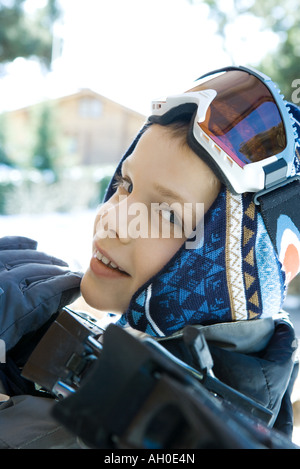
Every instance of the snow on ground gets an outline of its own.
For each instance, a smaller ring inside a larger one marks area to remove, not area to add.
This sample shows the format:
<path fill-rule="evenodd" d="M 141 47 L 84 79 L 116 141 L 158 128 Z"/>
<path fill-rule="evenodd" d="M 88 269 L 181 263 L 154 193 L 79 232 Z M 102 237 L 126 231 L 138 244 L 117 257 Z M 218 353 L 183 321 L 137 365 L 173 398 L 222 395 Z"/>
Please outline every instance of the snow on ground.
<path fill-rule="evenodd" d="M 38 241 L 38 249 L 52 255 L 62 259 L 67 262 L 73 270 L 85 270 L 91 258 L 91 253 L 93 225 L 96 210 L 69 213 L 51 213 L 36 215 L 0 216 L 0 237 L 5 236 L 26 236 Z"/>

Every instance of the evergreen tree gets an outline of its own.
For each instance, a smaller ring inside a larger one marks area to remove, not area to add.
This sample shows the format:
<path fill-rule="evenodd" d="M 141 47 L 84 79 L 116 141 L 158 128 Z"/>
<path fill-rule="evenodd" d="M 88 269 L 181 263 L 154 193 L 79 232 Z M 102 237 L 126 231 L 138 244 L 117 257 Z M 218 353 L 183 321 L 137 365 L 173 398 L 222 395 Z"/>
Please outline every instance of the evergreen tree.
<path fill-rule="evenodd" d="M 28 15 L 23 7 L 26 0 L 12 0 L 8 2 L 4 0 L 0 0 L 0 63 L 4 64 L 14 60 L 17 56 L 27 58 L 36 57 L 43 63 L 48 66 L 50 65 L 52 52 L 52 24 L 58 17 L 60 13 L 56 0 L 48 0 L 45 6 L 36 10 L 36 14 Z"/>
<path fill-rule="evenodd" d="M 234 0 L 227 2 L 220 0 L 187 0 L 192 4 L 201 1 L 207 4 L 210 10 L 210 15 L 215 21 L 217 25 L 217 32 L 223 38 L 224 48 L 230 54 L 226 46 L 226 34 L 228 25 L 233 24 L 242 15 L 252 15 L 261 20 L 261 30 L 270 30 L 277 34 L 279 40 L 277 49 L 266 56 L 256 67 L 272 78 L 278 85 L 287 100 L 292 101 L 299 105 L 300 99 L 300 12 L 298 0 L 286 0 L 283 2 L 280 0 Z"/>
<path fill-rule="evenodd" d="M 5 117 L 4 115 L 0 115 L 0 165 L 13 166 L 14 166 L 14 164 L 9 157 L 7 153 L 6 146 L 7 142 L 6 141 L 6 122 Z"/>
<path fill-rule="evenodd" d="M 50 105 L 46 103 L 41 105 L 36 134 L 36 142 L 33 151 L 32 163 L 35 168 L 41 171 L 46 171 L 51 172 L 55 179 L 58 177 L 58 167 L 59 141 L 58 132 L 55 123 L 55 119 L 54 112 Z"/>

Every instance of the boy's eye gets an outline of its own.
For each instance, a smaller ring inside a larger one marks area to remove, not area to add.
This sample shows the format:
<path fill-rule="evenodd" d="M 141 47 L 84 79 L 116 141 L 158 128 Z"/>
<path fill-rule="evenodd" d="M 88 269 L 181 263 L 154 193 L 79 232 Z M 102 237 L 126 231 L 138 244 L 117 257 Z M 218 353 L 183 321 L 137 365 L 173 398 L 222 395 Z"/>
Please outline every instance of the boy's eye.
<path fill-rule="evenodd" d="M 163 218 L 167 221 L 174 224 L 176 220 L 175 221 L 175 216 L 174 211 L 172 211 L 165 209 L 161 209 L 161 213 L 162 217 Z"/>
<path fill-rule="evenodd" d="M 177 216 L 175 211 L 169 208 L 163 209 L 165 208 L 160 208 L 162 218 L 172 224 L 181 226 L 182 225 L 181 221 L 178 216 Z"/>
<path fill-rule="evenodd" d="M 117 175 L 116 178 L 116 183 L 114 184 L 114 188 L 116 189 L 121 188 L 125 190 L 126 192 L 130 194 L 131 193 L 133 189 L 133 185 L 129 178 L 121 176 L 122 175 Z"/>
<path fill-rule="evenodd" d="M 124 190 L 130 194 L 132 192 L 133 188 L 133 184 L 128 180 L 124 178 L 123 181 L 122 188 L 123 186 Z"/>

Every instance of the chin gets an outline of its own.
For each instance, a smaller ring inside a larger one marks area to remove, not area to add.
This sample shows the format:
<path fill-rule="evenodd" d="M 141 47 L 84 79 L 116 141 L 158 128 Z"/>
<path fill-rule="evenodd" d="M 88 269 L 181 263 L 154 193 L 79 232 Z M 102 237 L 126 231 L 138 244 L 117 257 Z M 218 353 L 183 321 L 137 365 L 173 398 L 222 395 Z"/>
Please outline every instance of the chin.
<path fill-rule="evenodd" d="M 95 285 L 94 284 L 92 276 L 88 269 L 86 273 L 84 275 L 81 282 L 80 286 L 81 294 L 86 303 L 91 307 L 96 309 L 100 311 L 104 311 L 101 304 L 101 296 L 96 294 L 97 290 Z"/>
<path fill-rule="evenodd" d="M 80 286 L 81 294 L 86 303 L 91 307 L 105 313 L 110 312 L 117 314 L 122 314 L 123 310 L 118 305 L 112 304 L 107 294 L 102 294 L 98 284 L 90 270 L 89 268 L 84 275 L 81 282 Z"/>

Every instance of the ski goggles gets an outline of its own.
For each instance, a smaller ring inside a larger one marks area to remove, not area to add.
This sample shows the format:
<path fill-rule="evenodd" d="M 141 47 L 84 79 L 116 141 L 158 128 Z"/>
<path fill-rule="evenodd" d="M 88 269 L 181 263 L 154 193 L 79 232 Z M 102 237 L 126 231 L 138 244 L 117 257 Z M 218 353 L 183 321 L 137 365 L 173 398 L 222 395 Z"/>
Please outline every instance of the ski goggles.
<path fill-rule="evenodd" d="M 295 180 L 291 176 L 295 154 L 295 133 L 291 116 L 282 95 L 270 78 L 254 69 L 240 66 L 233 66 L 216 70 L 200 77 L 191 89 L 181 94 L 167 97 L 165 100 L 153 101 L 150 122 L 166 125 L 185 115 L 192 115 L 188 138 L 188 144 L 212 169 L 219 178 L 235 195 L 250 191 L 259 195 L 273 190 Z"/>

